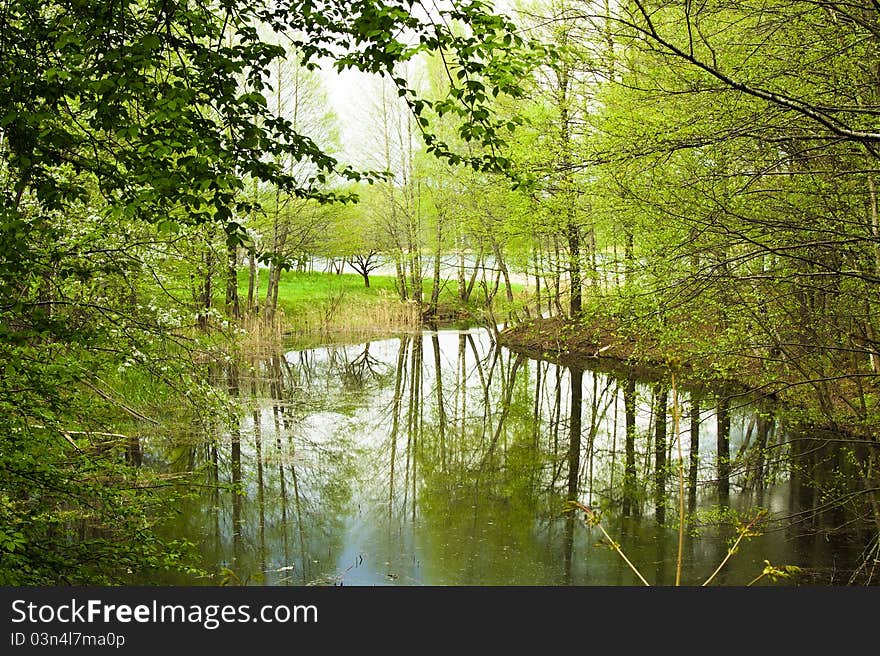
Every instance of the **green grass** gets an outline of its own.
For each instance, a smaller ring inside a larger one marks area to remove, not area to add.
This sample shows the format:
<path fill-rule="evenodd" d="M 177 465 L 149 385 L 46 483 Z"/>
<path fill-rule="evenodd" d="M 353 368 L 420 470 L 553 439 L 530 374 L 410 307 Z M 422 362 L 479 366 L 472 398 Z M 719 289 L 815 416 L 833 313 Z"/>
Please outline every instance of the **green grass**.
<path fill-rule="evenodd" d="M 356 274 L 306 273 L 284 271 L 279 282 L 278 305 L 288 317 L 313 311 L 316 305 L 343 293 L 347 302 L 362 303 L 373 303 L 384 302 L 389 296 L 393 299 L 397 297 L 394 285 L 394 278 L 390 276 L 370 276 L 371 288 L 366 288 L 362 277 Z M 248 289 L 248 271 L 239 271 L 239 292 L 242 303 L 246 301 Z M 261 307 L 265 305 L 265 299 L 268 282 L 268 272 L 264 270 L 260 274 L 259 303 Z"/>

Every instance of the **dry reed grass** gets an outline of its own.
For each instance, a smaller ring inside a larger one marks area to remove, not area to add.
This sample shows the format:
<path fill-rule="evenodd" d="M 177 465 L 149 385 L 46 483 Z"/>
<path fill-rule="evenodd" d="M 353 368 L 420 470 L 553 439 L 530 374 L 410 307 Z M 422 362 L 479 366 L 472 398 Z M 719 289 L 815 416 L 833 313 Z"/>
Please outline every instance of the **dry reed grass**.
<path fill-rule="evenodd" d="M 305 310 L 289 316 L 280 309 L 270 318 L 263 314 L 243 318 L 239 324 L 241 336 L 237 345 L 241 352 L 253 354 L 276 351 L 287 340 L 292 337 L 316 342 L 386 335 L 418 330 L 422 324 L 421 310 L 416 302 L 402 302 L 391 296 L 383 297 L 379 302 L 347 302 L 343 294 L 317 303 Z"/>

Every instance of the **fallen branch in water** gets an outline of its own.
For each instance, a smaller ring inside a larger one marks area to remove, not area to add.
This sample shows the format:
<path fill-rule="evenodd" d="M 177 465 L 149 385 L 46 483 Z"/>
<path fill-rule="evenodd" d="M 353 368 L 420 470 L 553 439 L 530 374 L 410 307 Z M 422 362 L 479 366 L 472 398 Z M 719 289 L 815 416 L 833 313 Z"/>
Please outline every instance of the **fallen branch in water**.
<path fill-rule="evenodd" d="M 725 557 L 712 574 L 701 586 L 707 586 L 715 577 L 729 560 L 736 552 L 741 541 L 746 537 L 752 537 L 760 534 L 751 529 L 757 522 L 767 514 L 767 509 L 761 509 L 752 520 L 738 529 L 738 536 L 735 542 L 729 549 Z"/>
<path fill-rule="evenodd" d="M 601 524 L 599 515 L 589 507 L 577 501 L 570 500 L 566 503 L 571 507 L 567 510 L 579 509 L 585 513 L 585 524 L 598 527 L 613 548 L 621 557 L 646 587 L 650 585 L 621 549 L 618 543 L 614 541 Z M 728 550 L 726 555 L 712 574 L 701 584 L 706 587 L 723 568 L 732 556 L 737 552 L 739 545 L 744 538 L 761 534 L 753 529 L 754 525 L 768 513 L 767 509 L 761 509 L 749 522 L 739 527 L 737 539 Z M 749 585 L 766 576 L 780 578 L 784 575 L 791 575 L 798 572 L 798 568 L 791 566 L 786 566 L 780 569 L 770 566 L 769 562 L 765 561 L 768 566 L 764 571 L 762 575 L 753 580 Z M 680 581 L 677 576 L 676 585 L 680 585 Z"/>
<path fill-rule="evenodd" d="M 601 524 L 597 513 L 587 506 L 576 501 L 572 501 L 567 502 L 572 506 L 582 510 L 586 516 L 585 521 L 589 525 L 598 527 L 609 542 L 612 547 L 621 557 L 633 571 L 645 586 L 651 586 L 647 581 L 633 564 L 627 557 L 620 548 L 619 544 L 614 541 Z"/>

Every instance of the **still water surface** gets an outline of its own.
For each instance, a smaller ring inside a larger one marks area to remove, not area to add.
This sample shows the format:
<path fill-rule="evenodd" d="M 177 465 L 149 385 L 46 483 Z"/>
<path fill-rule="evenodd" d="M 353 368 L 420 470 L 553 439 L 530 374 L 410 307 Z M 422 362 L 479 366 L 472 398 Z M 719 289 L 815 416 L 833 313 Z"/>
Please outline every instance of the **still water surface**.
<path fill-rule="evenodd" d="M 599 527 L 586 525 L 581 513 L 565 512 L 570 497 L 599 510 L 602 526 L 650 584 L 673 585 L 678 554 L 679 446 L 683 465 L 686 519 L 682 584 L 699 585 L 717 569 L 736 535 L 735 524 L 766 508 L 770 520 L 761 524 L 761 534 L 747 539 L 713 580 L 714 585 L 746 585 L 761 573 L 767 561 L 821 573 L 821 583 L 835 583 L 835 568 L 858 557 L 846 543 L 832 539 L 812 522 L 788 520 L 815 501 L 813 491 L 790 461 L 789 435 L 770 410 L 741 397 L 677 390 L 681 417 L 676 435 L 672 392 L 659 386 L 598 371 L 579 371 L 518 355 L 496 344 L 490 332 L 482 330 L 427 332 L 358 344 L 288 351 L 224 372 L 224 383 L 244 408 L 237 430 L 147 453 L 155 465 L 201 470 L 205 483 L 220 482 L 230 489 L 197 491 L 169 531 L 197 543 L 211 578 L 176 583 L 232 583 L 270 585 L 641 585 L 638 576 L 612 548 Z"/>

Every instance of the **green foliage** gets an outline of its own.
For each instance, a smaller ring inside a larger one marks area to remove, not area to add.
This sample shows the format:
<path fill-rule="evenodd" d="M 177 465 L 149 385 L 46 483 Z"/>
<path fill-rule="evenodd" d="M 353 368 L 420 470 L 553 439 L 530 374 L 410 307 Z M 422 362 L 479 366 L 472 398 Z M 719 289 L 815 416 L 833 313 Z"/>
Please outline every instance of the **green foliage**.
<path fill-rule="evenodd" d="M 445 50 L 466 75 L 448 110 L 474 126 L 461 134 L 489 147 L 501 147 L 486 92 L 515 92 L 521 42 L 509 24 L 477 1 L 441 11 L 454 28 L 410 12 L 411 3 L 381 2 L 277 3 L 270 5 L 237 2 L 209 5 L 194 2 L 70 3 L 17 0 L 4 4 L 0 28 L 0 181 L 0 527 L 0 583 L 14 585 L 148 581 L 155 572 L 185 569 L 190 546 L 160 539 L 156 527 L 179 500 L 174 486 L 137 465 L 141 440 L 162 439 L 166 422 L 226 411 L 207 377 L 210 365 L 225 358 L 224 336 L 210 330 L 228 325 L 212 300 L 230 252 L 253 241 L 246 222 L 266 210 L 266 193 L 251 194 L 251 184 L 274 189 L 309 208 L 350 197 L 330 187 L 342 180 L 379 180 L 382 175 L 341 164 L 321 141 L 271 102 L 273 73 L 288 51 L 264 35 L 272 31 L 293 36 L 300 65 L 313 70 L 322 54 L 335 57 L 340 66 L 393 75 L 396 65 L 425 50 Z M 414 111 L 425 114 L 428 106 L 398 78 L 395 82 Z M 498 151 L 473 160 L 486 168 L 504 166 Z M 267 261 L 290 255 L 269 246 L 259 253 Z M 433 141 L 433 151 L 464 162 L 440 141 Z M 413 43 L 397 40 L 402 28 L 413 34 Z"/>
<path fill-rule="evenodd" d="M 798 575 L 802 572 L 801 568 L 793 565 L 774 566 L 769 561 L 765 560 L 765 567 L 760 575 L 747 585 L 752 585 L 762 578 L 767 577 L 774 583 L 780 580 L 785 580 L 790 579 Z"/>
<path fill-rule="evenodd" d="M 659 362 L 674 358 L 688 368 L 689 374 L 709 380 L 735 379 L 798 405 L 813 424 L 849 425 L 867 439 L 879 420 L 875 404 L 878 366 L 876 339 L 878 201 L 876 187 L 876 65 L 880 58 L 876 36 L 876 8 L 865 2 L 803 7 L 783 0 L 760 8 L 709 2 L 696 7 L 638 2 L 612 7 L 587 20 L 572 2 L 531 3 L 535 31 L 559 47 L 562 57 L 550 61 L 535 78 L 528 115 L 534 119 L 515 139 L 525 146 L 513 160 L 534 179 L 531 232 L 538 237 L 534 264 L 552 295 L 557 284 L 563 297 L 552 312 L 569 311 L 564 302 L 568 283 L 580 276 L 588 325 L 606 324 L 627 337 L 637 359 Z"/>
<path fill-rule="evenodd" d="M 533 310 L 570 316 L 556 343 L 576 343 L 581 328 L 596 330 L 639 361 L 671 362 L 710 382 L 733 378 L 793 403 L 792 417 L 813 425 L 847 426 L 863 441 L 874 440 L 878 423 L 880 216 L 876 185 L 878 47 L 876 6 L 863 2 L 671 5 L 627 3 L 589 20 L 570 2 L 537 3 L 523 30 L 480 0 L 436 3 L 427 14 L 403 0 L 203 4 L 193 2 L 71 3 L 12 0 L 0 20 L 0 181 L 0 582 L 117 582 L 184 566 L 187 545 L 166 545 L 153 531 L 172 488 L 138 467 L 134 444 L 163 437 L 163 419 L 201 421 L 200 413 L 229 413 L 207 376 L 211 363 L 223 362 L 247 284 L 239 271 L 241 250 L 270 269 L 284 316 L 293 322 L 317 311 L 322 326 L 357 308 L 389 307 L 400 298 L 422 309 L 484 310 L 487 324 L 524 310 L 509 270 L 527 271 L 542 291 Z M 384 171 L 342 163 L 315 71 L 326 57 L 340 70 L 354 69 L 384 77 L 382 103 L 395 95 L 406 112 L 384 122 Z M 399 269 L 399 278 L 313 277 L 288 272 L 313 254 L 332 258 L 381 257 Z M 465 255 L 492 273 L 476 278 L 429 281 L 423 271 L 449 253 Z M 824 502 L 833 504 L 864 459 L 851 453 L 823 482 Z M 415 63 L 427 62 L 428 85 L 417 84 Z"/>

